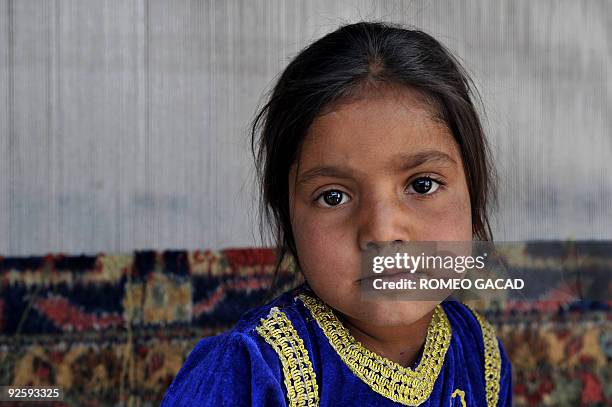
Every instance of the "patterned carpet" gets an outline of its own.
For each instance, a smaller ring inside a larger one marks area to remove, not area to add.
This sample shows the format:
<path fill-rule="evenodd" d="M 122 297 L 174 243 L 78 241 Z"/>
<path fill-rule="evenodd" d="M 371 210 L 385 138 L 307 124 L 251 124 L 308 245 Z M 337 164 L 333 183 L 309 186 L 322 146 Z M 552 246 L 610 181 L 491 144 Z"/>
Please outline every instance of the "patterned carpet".
<path fill-rule="evenodd" d="M 278 290 L 270 294 L 274 256 L 273 250 L 244 248 L 215 251 L 144 251 L 121 255 L 73 256 L 57 255 L 23 258 L 0 258 L 2 293 L 0 297 L 0 384 L 40 386 L 51 385 L 62 386 L 66 401 L 55 405 L 85 406 L 156 406 L 188 353 L 200 338 L 229 329 L 244 311 L 299 283 L 290 261 L 285 261 L 278 277 Z M 612 406 L 612 315 L 609 302 L 580 301 L 568 303 L 495 304 L 485 307 L 474 304 L 495 326 L 513 363 L 514 406 Z M 544 259 L 559 254 L 555 250 L 531 253 L 527 243 L 523 254 Z M 612 244 L 608 243 L 596 253 L 607 261 L 612 259 Z"/>

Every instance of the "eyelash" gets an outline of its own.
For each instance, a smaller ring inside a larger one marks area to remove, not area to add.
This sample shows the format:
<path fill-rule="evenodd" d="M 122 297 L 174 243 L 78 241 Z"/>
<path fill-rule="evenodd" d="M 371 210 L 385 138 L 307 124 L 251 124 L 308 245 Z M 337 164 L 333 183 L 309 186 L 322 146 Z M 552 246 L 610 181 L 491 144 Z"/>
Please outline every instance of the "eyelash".
<path fill-rule="evenodd" d="M 431 175 L 420 175 L 413 178 L 408 182 L 406 189 L 411 186 L 414 181 L 424 178 L 429 179 L 438 184 L 438 187 L 433 193 L 427 194 L 412 193 L 411 195 L 415 195 L 417 198 L 422 200 L 431 199 L 440 191 L 440 188 L 443 188 L 446 184 L 442 181 L 436 177 Z M 347 193 L 343 191 L 336 188 L 331 188 L 325 190 L 318 194 L 316 198 L 314 199 L 314 203 L 317 203 L 325 193 L 332 191 L 338 191 L 343 194 L 348 195 Z M 329 209 L 341 206 L 341 204 L 335 206 L 323 207 Z"/>
<path fill-rule="evenodd" d="M 437 177 L 429 175 L 421 175 L 412 179 L 408 184 L 408 186 L 411 186 L 413 182 L 419 179 L 424 178 L 429 179 L 438 184 L 438 188 L 432 193 L 426 194 L 412 193 L 418 198 L 416 199 L 421 199 L 423 200 L 428 199 L 432 199 L 440 190 L 440 188 L 443 188 L 446 184 L 437 178 Z"/>

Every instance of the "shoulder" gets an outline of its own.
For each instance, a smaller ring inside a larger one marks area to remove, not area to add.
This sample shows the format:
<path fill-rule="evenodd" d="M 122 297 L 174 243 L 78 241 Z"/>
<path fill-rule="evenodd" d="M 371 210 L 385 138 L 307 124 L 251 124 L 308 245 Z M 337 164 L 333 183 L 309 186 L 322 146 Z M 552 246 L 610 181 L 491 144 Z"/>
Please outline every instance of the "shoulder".
<path fill-rule="evenodd" d="M 489 402 L 495 404 L 498 400 L 505 405 L 510 405 L 511 395 L 511 364 L 506 352 L 493 324 L 489 322 L 485 316 L 470 306 L 456 300 L 446 300 L 441 304 L 450 322 L 454 337 L 461 342 L 462 350 L 471 353 L 476 353 L 484 374 L 487 398 Z"/>
<path fill-rule="evenodd" d="M 484 345 L 494 340 L 496 341 L 499 348 L 502 344 L 497 337 L 495 328 L 483 315 L 472 307 L 462 302 L 455 300 L 446 300 L 442 302 L 442 306 L 448 318 L 453 330 L 462 340 L 475 342 Z M 484 352 L 484 347 L 481 348 Z"/>
<path fill-rule="evenodd" d="M 305 285 L 303 284 L 295 288 L 285 292 L 264 305 L 250 310 L 244 313 L 234 327 L 235 331 L 249 335 L 257 335 L 257 328 L 267 319 L 273 314 L 278 311 L 282 311 L 283 314 L 294 316 L 297 309 L 297 296 L 306 290 Z"/>
<path fill-rule="evenodd" d="M 294 289 L 283 294 L 266 304 L 245 312 L 233 328 L 225 333 L 200 339 L 191 351 L 167 391 L 162 402 L 162 406 L 189 405 L 196 403 L 203 405 L 284 405 L 284 393 L 282 389 L 282 368 L 277 354 L 260 333 L 264 322 L 277 310 L 291 308 Z M 232 395 L 233 399 L 229 399 L 227 395 Z"/>

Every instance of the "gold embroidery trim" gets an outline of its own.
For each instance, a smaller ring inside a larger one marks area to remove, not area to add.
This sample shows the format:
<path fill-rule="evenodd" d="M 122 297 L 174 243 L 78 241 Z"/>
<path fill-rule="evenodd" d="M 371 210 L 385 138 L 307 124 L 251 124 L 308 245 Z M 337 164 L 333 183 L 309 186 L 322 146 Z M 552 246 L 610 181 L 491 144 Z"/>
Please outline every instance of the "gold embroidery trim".
<path fill-rule="evenodd" d="M 418 406 L 429 398 L 442 367 L 451 339 L 451 328 L 447 317 L 441 305 L 437 305 L 434 311 L 433 317 L 428 329 L 422 356 L 418 366 L 414 370 L 408 367 L 404 367 L 367 349 L 351 335 L 329 306 L 319 299 L 305 294 L 298 296 L 310 311 L 332 346 L 351 371 L 371 388 L 378 393 L 396 402 L 409 406 Z"/>
<path fill-rule="evenodd" d="M 485 359 L 484 363 L 485 375 L 486 397 L 488 406 L 497 406 L 500 388 L 501 364 L 501 359 L 500 352 L 494 327 L 481 315 L 474 309 L 470 305 L 465 305 L 470 309 L 477 319 L 480 325 L 483 334 L 484 352 Z"/>
<path fill-rule="evenodd" d="M 464 391 L 457 388 L 458 389 L 455 389 L 451 396 L 451 400 L 455 398 L 457 396 L 459 396 L 461 402 L 461 406 L 463 407 L 467 407 L 465 399 L 465 393 Z"/>
<path fill-rule="evenodd" d="M 272 347 L 278 355 L 281 361 L 288 400 L 291 407 L 306 406 L 318 406 L 319 402 L 318 389 L 315 373 L 303 342 L 299 335 L 286 315 L 277 308 L 273 306 L 267 318 L 261 318 L 256 330 Z"/>

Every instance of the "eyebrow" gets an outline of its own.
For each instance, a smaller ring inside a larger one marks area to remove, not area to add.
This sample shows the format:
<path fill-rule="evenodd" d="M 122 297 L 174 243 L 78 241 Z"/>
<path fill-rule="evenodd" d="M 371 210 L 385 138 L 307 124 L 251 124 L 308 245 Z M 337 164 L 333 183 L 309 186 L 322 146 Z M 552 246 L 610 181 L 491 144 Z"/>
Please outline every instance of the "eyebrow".
<path fill-rule="evenodd" d="M 391 160 L 394 171 L 406 171 L 410 169 L 415 168 L 426 163 L 437 163 L 452 166 L 458 164 L 453 158 L 447 154 L 437 150 L 426 150 L 416 153 L 398 153 L 394 155 Z M 350 178 L 353 171 L 350 168 L 342 166 L 317 166 L 302 173 L 298 180 L 298 185 L 308 182 L 315 178 L 320 177 Z"/>

